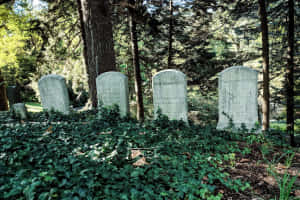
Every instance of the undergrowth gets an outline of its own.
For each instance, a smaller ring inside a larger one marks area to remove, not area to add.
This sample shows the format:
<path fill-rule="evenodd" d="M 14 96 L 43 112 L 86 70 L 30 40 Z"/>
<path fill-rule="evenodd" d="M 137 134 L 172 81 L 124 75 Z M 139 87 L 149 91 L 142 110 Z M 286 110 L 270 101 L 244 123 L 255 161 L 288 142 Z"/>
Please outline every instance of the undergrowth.
<path fill-rule="evenodd" d="M 159 199 L 204 199 L 215 200 L 222 199 L 223 194 L 221 189 L 225 188 L 237 193 L 250 188 L 249 183 L 243 182 L 239 179 L 232 179 L 223 167 L 234 165 L 235 153 L 242 151 L 234 140 L 238 135 L 216 130 L 208 126 L 202 127 L 191 124 L 187 126 L 183 121 L 170 121 L 164 116 L 160 116 L 156 121 L 149 121 L 142 124 L 133 119 L 120 117 L 117 109 L 102 109 L 98 115 L 96 111 L 91 111 L 65 116 L 55 113 L 50 114 L 42 113 L 31 115 L 29 122 L 16 123 L 12 126 L 0 125 L 0 199 L 61 199 Z M 33 120 L 42 123 L 32 123 Z"/>

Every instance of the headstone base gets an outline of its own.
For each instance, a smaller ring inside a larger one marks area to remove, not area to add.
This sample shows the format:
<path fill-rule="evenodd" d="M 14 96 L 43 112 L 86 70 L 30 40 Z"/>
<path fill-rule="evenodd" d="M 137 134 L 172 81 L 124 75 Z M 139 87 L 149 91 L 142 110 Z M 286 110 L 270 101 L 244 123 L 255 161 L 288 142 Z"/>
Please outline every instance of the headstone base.
<path fill-rule="evenodd" d="M 261 132 L 260 127 L 255 124 L 249 123 L 235 123 L 233 127 L 230 127 L 229 123 L 219 123 L 218 122 L 216 130 L 217 129 L 218 130 L 224 130 L 229 129 L 233 131 L 241 130 L 244 126 L 246 130 L 257 133 Z"/>

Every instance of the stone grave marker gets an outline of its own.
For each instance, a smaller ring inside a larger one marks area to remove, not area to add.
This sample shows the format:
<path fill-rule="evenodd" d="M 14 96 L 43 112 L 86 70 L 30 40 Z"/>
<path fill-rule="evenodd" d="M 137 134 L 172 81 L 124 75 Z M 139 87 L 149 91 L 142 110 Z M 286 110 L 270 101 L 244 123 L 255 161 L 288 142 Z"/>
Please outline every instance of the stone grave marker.
<path fill-rule="evenodd" d="M 98 106 L 110 106 L 115 104 L 119 106 L 121 116 L 126 116 L 129 112 L 129 107 L 128 92 L 129 94 L 128 85 L 128 78 L 123 74 L 119 72 L 106 72 L 99 75 L 96 79 L 97 94 L 98 102 Z"/>
<path fill-rule="evenodd" d="M 25 120 L 27 119 L 27 110 L 24 103 L 17 103 L 12 105 L 12 109 L 14 113 L 14 115 L 15 117 L 20 119 Z"/>
<path fill-rule="evenodd" d="M 258 108 L 257 93 L 258 95 L 257 80 L 258 72 L 250 68 L 242 66 L 234 66 L 224 70 L 219 74 L 218 87 L 219 92 L 218 107 L 219 118 L 218 122 L 217 129 L 221 130 L 228 127 L 231 119 L 235 128 L 240 128 L 244 124 L 247 129 L 250 130 L 255 127 L 256 122 L 258 122 Z"/>
<path fill-rule="evenodd" d="M 176 70 L 171 69 L 165 70 L 159 72 L 154 76 L 152 81 L 153 87 L 153 92 L 154 114 L 155 118 L 157 118 L 157 112 L 159 108 L 162 113 L 167 116 L 172 120 L 182 120 L 188 122 L 187 90 L 187 82 L 185 74 Z"/>
<path fill-rule="evenodd" d="M 44 110 L 48 110 L 48 111 L 52 110 L 60 112 L 64 114 L 69 114 L 70 112 L 70 105 L 68 92 L 65 80 L 65 78 L 59 75 L 51 74 L 52 75 L 47 75 L 42 77 L 39 81 L 38 83 L 40 94 L 42 105 Z"/>

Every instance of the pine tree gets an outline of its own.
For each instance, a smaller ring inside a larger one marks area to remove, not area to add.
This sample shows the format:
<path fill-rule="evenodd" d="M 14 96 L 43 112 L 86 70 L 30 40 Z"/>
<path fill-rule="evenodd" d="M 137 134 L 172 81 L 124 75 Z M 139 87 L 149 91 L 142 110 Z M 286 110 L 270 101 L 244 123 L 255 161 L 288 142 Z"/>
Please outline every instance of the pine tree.
<path fill-rule="evenodd" d="M 288 0 L 288 4 L 289 10 L 288 14 L 289 18 L 288 25 L 288 59 L 287 72 L 286 74 L 287 78 L 286 82 L 287 100 L 287 122 L 286 120 L 287 126 L 287 132 L 290 136 L 290 138 L 291 146 L 295 146 L 294 133 L 294 1 L 292 0 Z"/>
<path fill-rule="evenodd" d="M 262 40 L 262 44 L 263 70 L 263 101 L 262 105 L 263 119 L 263 125 L 262 129 L 266 132 L 269 128 L 270 116 L 270 105 L 269 100 L 270 96 L 269 81 L 269 49 L 268 28 L 267 13 L 266 9 L 265 0 L 258 0 L 259 6 L 259 11 L 261 26 Z"/>
<path fill-rule="evenodd" d="M 136 97 L 137 109 L 137 119 L 140 121 L 144 121 L 144 109 L 143 100 L 142 81 L 140 69 L 139 53 L 138 40 L 138 35 L 136 25 L 137 27 L 135 11 L 136 4 L 135 0 L 129 0 L 129 2 L 130 6 L 128 7 L 129 13 L 129 23 L 131 40 L 131 44 L 133 63 L 134 68 L 135 84 Z"/>

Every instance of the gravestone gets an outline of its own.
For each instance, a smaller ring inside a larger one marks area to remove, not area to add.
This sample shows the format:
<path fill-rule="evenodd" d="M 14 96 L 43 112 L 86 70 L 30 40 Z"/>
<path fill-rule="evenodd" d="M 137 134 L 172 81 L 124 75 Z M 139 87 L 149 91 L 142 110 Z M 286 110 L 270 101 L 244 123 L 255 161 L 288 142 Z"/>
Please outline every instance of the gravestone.
<path fill-rule="evenodd" d="M 232 122 L 235 128 L 241 128 L 243 123 L 247 129 L 250 130 L 255 127 L 256 122 L 258 122 L 258 108 L 257 93 L 258 95 L 257 80 L 258 72 L 250 68 L 241 66 L 235 66 L 224 70 L 219 74 L 218 86 L 219 94 L 219 102 L 218 106 L 219 118 L 217 129 L 221 130 L 228 127 Z"/>
<path fill-rule="evenodd" d="M 171 69 L 169 70 L 164 70 L 157 73 L 153 78 L 153 94 L 154 112 L 155 120 L 157 117 L 157 111 L 160 109 L 162 113 L 167 116 L 172 120 L 182 120 L 188 123 L 188 117 L 187 94 L 187 82 L 185 74 L 181 72 L 176 70 Z"/>
<path fill-rule="evenodd" d="M 53 74 L 49 75 L 47 75 L 42 77 L 39 81 L 38 83 L 42 105 L 44 110 L 48 110 L 48 111 L 52 110 L 60 112 L 64 114 L 69 114 L 70 112 L 70 108 L 69 97 L 67 88 L 65 80 L 62 76 Z"/>
<path fill-rule="evenodd" d="M 98 102 L 98 106 L 110 106 L 115 104 L 119 106 L 121 116 L 125 116 L 129 113 L 128 86 L 128 78 L 123 74 L 119 72 L 106 72 L 99 75 L 96 79 L 97 94 Z"/>
<path fill-rule="evenodd" d="M 27 119 L 27 110 L 24 103 L 15 103 L 17 104 L 13 104 L 12 107 L 13 112 L 15 117 L 20 119 L 25 120 Z"/>

